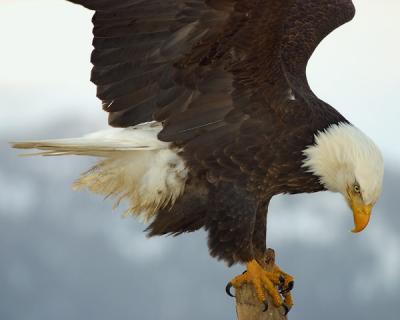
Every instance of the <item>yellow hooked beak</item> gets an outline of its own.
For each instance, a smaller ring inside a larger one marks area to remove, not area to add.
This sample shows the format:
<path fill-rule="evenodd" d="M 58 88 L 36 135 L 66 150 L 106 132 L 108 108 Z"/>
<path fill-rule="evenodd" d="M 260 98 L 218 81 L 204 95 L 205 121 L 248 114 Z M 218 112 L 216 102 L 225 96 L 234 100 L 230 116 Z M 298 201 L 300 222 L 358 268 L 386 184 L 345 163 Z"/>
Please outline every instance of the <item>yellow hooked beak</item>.
<path fill-rule="evenodd" d="M 367 205 L 358 197 L 350 196 L 350 204 L 353 211 L 354 219 L 354 223 L 355 227 L 352 231 L 353 233 L 357 233 L 365 229 L 367 226 L 369 222 L 371 214 L 372 207 L 372 203 Z"/>

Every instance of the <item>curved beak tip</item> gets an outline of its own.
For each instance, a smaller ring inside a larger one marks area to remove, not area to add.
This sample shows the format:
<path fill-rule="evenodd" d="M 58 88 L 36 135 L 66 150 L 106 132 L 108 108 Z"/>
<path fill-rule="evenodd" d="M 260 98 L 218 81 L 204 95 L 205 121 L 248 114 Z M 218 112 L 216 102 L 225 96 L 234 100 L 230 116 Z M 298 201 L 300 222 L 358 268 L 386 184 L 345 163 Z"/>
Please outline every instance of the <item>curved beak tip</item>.
<path fill-rule="evenodd" d="M 355 227 L 351 231 L 354 233 L 358 233 L 364 230 L 367 226 L 369 222 L 371 214 L 371 206 L 366 206 L 362 208 L 355 208 L 353 209 L 354 219 L 354 223 Z"/>
<path fill-rule="evenodd" d="M 367 227 L 365 226 L 361 228 L 359 227 L 355 227 L 350 231 L 353 233 L 359 233 L 365 229 Z"/>

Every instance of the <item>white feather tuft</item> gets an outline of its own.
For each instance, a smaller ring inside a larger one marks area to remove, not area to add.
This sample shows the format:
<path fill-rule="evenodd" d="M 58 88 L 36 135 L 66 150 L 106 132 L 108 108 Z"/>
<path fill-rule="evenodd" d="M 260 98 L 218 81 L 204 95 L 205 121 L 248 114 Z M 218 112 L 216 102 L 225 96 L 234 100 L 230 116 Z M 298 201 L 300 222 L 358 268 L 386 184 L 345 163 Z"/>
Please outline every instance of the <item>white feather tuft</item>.
<path fill-rule="evenodd" d="M 162 128 L 161 124 L 156 122 L 149 122 L 125 129 L 115 128 L 90 134 L 80 138 L 47 140 L 13 143 L 13 147 L 24 149 L 36 148 L 43 151 L 31 155 L 57 156 L 69 154 L 95 156 L 105 158 L 80 177 L 73 185 L 74 190 L 85 188 L 107 197 L 116 197 L 116 207 L 124 199 L 129 200 L 129 207 L 125 214 L 141 216 L 145 219 L 149 219 L 161 208 L 173 205 L 177 198 L 183 193 L 188 171 L 183 160 L 179 155 L 179 149 L 172 149 L 170 143 L 164 142 L 157 139 L 157 135 Z"/>
<path fill-rule="evenodd" d="M 381 193 L 384 171 L 384 164 L 382 155 L 378 148 L 371 139 L 353 125 L 345 123 L 340 123 L 337 125 L 332 125 L 324 131 L 320 132 L 315 136 L 315 144 L 309 147 L 303 151 L 306 158 L 303 166 L 307 168 L 312 173 L 320 177 L 320 181 L 329 190 L 336 192 L 340 192 L 345 195 L 348 186 L 352 186 L 356 181 L 360 185 L 363 198 L 366 203 L 375 203 L 378 199 Z"/>

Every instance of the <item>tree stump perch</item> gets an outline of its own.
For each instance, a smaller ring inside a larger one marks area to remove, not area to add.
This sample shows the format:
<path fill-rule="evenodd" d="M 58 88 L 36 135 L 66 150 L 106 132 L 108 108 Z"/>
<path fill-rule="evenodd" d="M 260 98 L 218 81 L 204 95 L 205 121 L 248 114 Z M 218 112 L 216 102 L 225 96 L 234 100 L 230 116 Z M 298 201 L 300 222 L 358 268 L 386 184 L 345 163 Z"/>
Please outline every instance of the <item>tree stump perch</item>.
<path fill-rule="evenodd" d="M 236 302 L 236 312 L 238 320 L 287 320 L 287 316 L 284 315 L 284 311 L 282 307 L 276 307 L 273 303 L 269 294 L 265 291 L 268 303 L 268 308 L 265 312 L 263 311 L 264 307 L 257 297 L 254 290 L 253 286 L 250 284 L 244 284 L 239 288 L 235 290 Z M 261 261 L 257 261 L 267 270 L 272 270 L 275 262 L 275 254 L 272 249 L 268 249 L 264 257 Z"/>

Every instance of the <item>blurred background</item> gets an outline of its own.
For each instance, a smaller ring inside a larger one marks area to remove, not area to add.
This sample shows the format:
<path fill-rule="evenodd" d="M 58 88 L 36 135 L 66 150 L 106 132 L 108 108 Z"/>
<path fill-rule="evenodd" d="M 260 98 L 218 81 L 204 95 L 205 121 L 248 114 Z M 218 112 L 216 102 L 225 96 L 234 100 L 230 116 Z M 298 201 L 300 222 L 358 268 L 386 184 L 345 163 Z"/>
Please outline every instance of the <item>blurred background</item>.
<path fill-rule="evenodd" d="M 231 268 L 209 257 L 204 231 L 182 236 L 147 239 L 142 231 L 146 226 L 131 218 L 122 218 L 123 207 L 112 211 L 112 202 L 84 192 L 71 192 L 70 183 L 93 163 L 94 159 L 78 158 L 17 158 L 18 151 L 9 149 L 8 141 L 24 139 L 71 137 L 106 127 L 106 116 L 95 96 L 95 87 L 89 82 L 91 42 L 91 12 L 61 0 L 1 0 L 0 9 L 0 318 L 5 320 L 46 319 L 164 319 L 235 319 L 234 302 L 224 292 L 225 284 L 236 274 L 243 270 L 242 265 Z M 400 186 L 399 110 L 400 64 L 400 2 L 396 0 L 354 0 L 357 10 L 356 19 L 337 30 L 324 40 L 310 61 L 308 74 L 312 87 L 319 96 L 334 106 L 356 125 L 369 134 L 382 149 L 386 162 L 384 191 L 367 231 L 357 235 L 351 234 L 352 216 L 340 195 L 328 193 L 275 197 L 270 207 L 268 233 L 268 245 L 276 250 L 278 263 L 297 278 L 294 293 L 295 305 L 289 319 L 397 319 L 400 311 L 400 219 L 398 202 Z"/>

